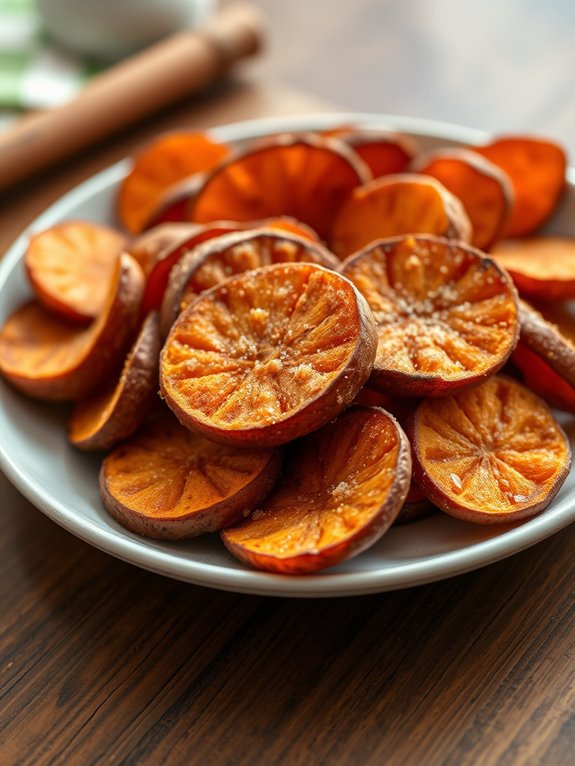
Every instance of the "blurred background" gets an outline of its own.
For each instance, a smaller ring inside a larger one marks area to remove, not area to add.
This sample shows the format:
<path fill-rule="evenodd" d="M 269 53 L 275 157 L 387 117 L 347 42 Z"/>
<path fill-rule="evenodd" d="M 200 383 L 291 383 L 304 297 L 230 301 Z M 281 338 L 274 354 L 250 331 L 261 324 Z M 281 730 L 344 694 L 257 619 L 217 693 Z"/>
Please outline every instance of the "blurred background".
<path fill-rule="evenodd" d="M 283 83 L 309 92 L 337 108 L 427 117 L 495 131 L 541 131 L 563 141 L 571 151 L 575 151 L 575 101 L 565 97 L 566 84 L 574 67 L 575 4 L 566 0 L 509 0 L 499 3 L 468 0 L 303 0 L 252 0 L 263 14 L 266 28 L 266 47 L 258 58 L 239 67 L 240 72 L 261 81 Z M 0 0 L 0 106 L 5 114 L 13 108 L 45 106 L 69 97 L 101 65 L 91 56 L 76 57 L 64 48 L 54 48 L 45 30 L 47 25 L 55 35 L 98 49 L 96 13 L 105 18 L 112 31 L 108 33 L 106 55 L 123 52 L 121 34 L 134 37 L 134 44 L 187 23 L 204 21 L 217 8 L 218 0 L 36 0 Z M 31 69 L 24 84 L 17 80 L 23 69 Z M 36 7 L 44 14 L 45 24 L 39 26 Z M 31 35 L 33 52 L 26 50 Z"/>
<path fill-rule="evenodd" d="M 350 110 L 373 111 L 438 119 L 494 131 L 543 130 L 565 141 L 575 151 L 575 99 L 565 100 L 565 80 L 575 68 L 575 3 L 565 0 L 508 0 L 502 3 L 459 0 L 324 0 L 285 2 L 278 0 L 256 0 L 268 19 L 269 43 L 266 55 L 257 65 L 262 76 L 282 80 L 311 91 Z"/>

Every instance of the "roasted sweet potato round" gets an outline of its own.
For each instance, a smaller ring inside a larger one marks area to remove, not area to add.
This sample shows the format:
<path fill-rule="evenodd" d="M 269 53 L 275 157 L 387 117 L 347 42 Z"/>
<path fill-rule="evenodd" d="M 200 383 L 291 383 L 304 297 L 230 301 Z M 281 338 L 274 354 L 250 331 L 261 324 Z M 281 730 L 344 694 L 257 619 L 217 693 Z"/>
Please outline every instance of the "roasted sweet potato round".
<path fill-rule="evenodd" d="M 505 240 L 498 243 L 494 248 L 491 254 L 511 275 L 520 293 L 526 297 L 546 300 L 575 298 L 575 239 L 563 237 L 542 236 L 513 240 Z"/>
<path fill-rule="evenodd" d="M 339 260 L 318 242 L 313 242 L 293 234 L 270 228 L 262 228 L 244 232 L 227 234 L 193 249 L 181 258 L 170 272 L 168 285 L 163 298 L 161 318 L 162 330 L 166 336 L 180 312 L 201 293 L 221 283 L 231 276 L 248 270 L 278 263 L 301 262 L 312 262 L 336 270 L 340 264 Z"/>
<path fill-rule="evenodd" d="M 178 247 L 180 243 L 185 242 L 202 228 L 199 224 L 181 223 L 162 223 L 134 238 L 126 248 L 127 252 L 138 262 L 147 278 L 157 262 L 165 257 L 164 254 Z"/>
<path fill-rule="evenodd" d="M 123 225 L 132 233 L 140 233 L 148 222 L 162 195 L 172 184 L 196 173 L 210 170 L 228 155 L 230 151 L 229 147 L 213 140 L 203 133 L 183 132 L 173 132 L 158 137 L 134 156 L 132 168 L 121 184 L 118 199 L 118 214 Z"/>
<path fill-rule="evenodd" d="M 332 566 L 361 552 L 373 544 L 385 533 L 396 517 L 407 494 L 411 473 L 410 444 L 396 421 L 385 410 L 357 406 L 349 409 L 328 425 L 292 445 L 286 465 L 277 487 L 245 521 L 224 531 L 221 536 L 230 552 L 243 562 L 259 569 L 289 574 L 304 574 Z"/>
<path fill-rule="evenodd" d="M 229 233 L 265 228 L 296 234 L 307 240 L 317 242 L 317 235 L 307 226 L 287 217 L 280 217 L 261 221 L 240 222 L 230 221 L 216 221 L 205 224 L 165 224 L 156 228 L 160 230 L 167 226 L 188 228 L 188 236 L 182 236 L 174 240 L 160 251 L 156 253 L 155 261 L 149 268 L 143 303 L 144 311 L 150 311 L 160 309 L 173 267 L 186 255 L 192 252 L 202 243 Z"/>
<path fill-rule="evenodd" d="M 516 292 L 508 275 L 481 252 L 467 245 L 429 236 L 407 236 L 382 241 L 349 258 L 341 267 L 342 273 L 349 278 L 366 298 L 374 314 L 378 328 L 378 350 L 370 385 L 400 396 L 445 396 L 457 389 L 476 384 L 501 368 L 515 347 L 518 335 L 518 313 Z"/>
<path fill-rule="evenodd" d="M 80 449 L 88 451 L 109 449 L 118 442 L 132 435 L 144 420 L 158 390 L 158 374 L 161 339 L 158 313 L 151 313 L 145 320 L 135 342 L 126 359 L 119 378 L 112 381 L 94 394 L 77 402 L 72 412 L 68 426 L 68 437 L 70 442 Z"/>
<path fill-rule="evenodd" d="M 36 302 L 27 303 L 8 318 L 0 331 L 0 373 L 18 389 L 35 398 L 57 401 L 75 400 L 89 394 L 115 373 L 122 362 L 136 332 L 144 283 L 143 273 L 137 263 L 128 254 L 122 254 L 118 259 L 105 305 L 99 318 L 86 328 L 66 322 Z"/>
<path fill-rule="evenodd" d="M 104 460 L 100 475 L 100 491 L 105 508 L 118 522 L 132 531 L 149 537 L 167 539 L 181 539 L 219 530 L 241 519 L 244 514 L 259 504 L 272 488 L 281 466 L 281 451 L 277 449 L 241 449 L 216 444 L 186 429 L 169 412 L 151 421 L 127 441 L 117 446 Z"/>
<path fill-rule="evenodd" d="M 516 136 L 504 136 L 496 139 L 484 146 L 470 148 L 501 168 L 510 178 L 514 193 L 514 202 L 512 211 L 504 232 L 506 237 L 517 237 L 531 234 L 537 230 L 553 212 L 566 185 L 566 172 L 567 162 L 565 153 L 561 146 L 551 141 L 534 137 Z"/>
<path fill-rule="evenodd" d="M 248 148 L 243 153 L 224 162 L 208 175 L 204 183 L 190 203 L 190 219 L 199 222 L 207 222 L 220 219 L 254 220 L 283 215 L 292 216 L 310 226 L 325 240 L 334 214 L 353 188 L 372 178 L 369 170 L 355 152 L 341 141 L 312 134 L 283 134 Z"/>
<path fill-rule="evenodd" d="M 520 305 L 520 337 L 519 342 L 512 356 L 512 360 L 521 373 L 526 384 L 551 405 L 570 412 L 575 412 L 575 319 L 567 307 L 558 305 L 541 307 L 550 321 L 532 307 L 521 300 Z"/>
<path fill-rule="evenodd" d="M 511 522 L 530 517 L 545 509 L 558 492 L 569 471 L 571 456 L 569 442 L 547 406 L 539 397 L 519 383 L 503 376 L 494 376 L 479 386 L 444 399 L 423 401 L 416 410 L 411 426 L 411 439 L 416 479 L 435 504 L 449 514 L 469 521 L 486 524 Z"/>
<path fill-rule="evenodd" d="M 66 221 L 31 236 L 24 260 L 28 277 L 38 299 L 42 304 L 64 318 L 86 325 L 101 314 L 104 306 L 119 254 L 126 243 L 126 238 L 114 229 L 86 221 Z"/>
<path fill-rule="evenodd" d="M 469 242 L 471 235 L 471 224 L 461 202 L 439 182 L 431 177 L 413 174 L 388 175 L 354 189 L 333 220 L 329 241 L 334 252 L 341 257 L 346 257 L 376 240 L 406 234 L 425 233 Z"/>
<path fill-rule="evenodd" d="M 513 188 L 507 175 L 499 168 L 488 160 L 469 150 L 452 148 L 435 150 L 417 157 L 409 168 L 415 172 L 434 177 L 462 202 L 471 222 L 472 230 L 471 244 L 483 250 L 488 250 L 501 236 L 510 214 L 513 202 Z"/>
<path fill-rule="evenodd" d="M 367 129 L 350 127 L 343 128 L 338 131 L 332 131 L 331 135 L 339 138 L 349 144 L 368 166 L 374 179 L 385 175 L 402 173 L 406 170 L 411 161 L 418 153 L 416 142 L 406 136 L 397 133 L 375 129 Z"/>
<path fill-rule="evenodd" d="M 348 280 L 333 271 L 308 263 L 279 264 L 245 272 L 202 294 L 176 319 L 162 351 L 160 367 L 160 384 L 163 397 L 182 423 L 214 440 L 230 444 L 271 446 L 284 443 L 319 428 L 349 405 L 370 374 L 376 350 L 375 324 L 367 303 Z"/>

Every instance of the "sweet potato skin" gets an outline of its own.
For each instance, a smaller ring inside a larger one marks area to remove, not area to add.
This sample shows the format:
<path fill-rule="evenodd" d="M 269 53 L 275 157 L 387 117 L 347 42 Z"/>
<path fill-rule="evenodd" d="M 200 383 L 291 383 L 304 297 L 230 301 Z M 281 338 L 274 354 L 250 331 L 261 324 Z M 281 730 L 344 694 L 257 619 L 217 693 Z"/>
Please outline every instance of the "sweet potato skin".
<path fill-rule="evenodd" d="M 154 311 L 145 320 L 139 335 L 126 360 L 119 380 L 115 382 L 110 393 L 111 401 L 107 403 L 105 420 L 90 430 L 82 429 L 82 416 L 90 407 L 97 406 L 98 394 L 93 398 L 79 400 L 76 404 L 69 421 L 68 432 L 69 441 L 77 448 L 86 451 L 96 451 L 109 449 L 122 440 L 132 435 L 142 422 L 157 395 L 159 374 L 159 356 L 162 344 L 159 323 L 159 315 Z"/>
<path fill-rule="evenodd" d="M 120 502 L 111 489 L 112 465 L 115 453 L 113 451 L 103 462 L 99 476 L 99 485 L 102 501 L 108 513 L 123 526 L 133 532 L 150 538 L 170 540 L 179 540 L 217 531 L 237 522 L 243 518 L 245 511 L 260 503 L 271 490 L 278 476 L 282 462 L 282 450 L 273 448 L 269 453 L 264 466 L 258 475 L 232 496 L 226 497 L 219 502 L 184 516 L 166 516 L 161 518 L 147 515 Z M 192 434 L 189 439 L 197 441 L 202 438 Z M 115 447 L 121 451 L 128 442 Z"/>

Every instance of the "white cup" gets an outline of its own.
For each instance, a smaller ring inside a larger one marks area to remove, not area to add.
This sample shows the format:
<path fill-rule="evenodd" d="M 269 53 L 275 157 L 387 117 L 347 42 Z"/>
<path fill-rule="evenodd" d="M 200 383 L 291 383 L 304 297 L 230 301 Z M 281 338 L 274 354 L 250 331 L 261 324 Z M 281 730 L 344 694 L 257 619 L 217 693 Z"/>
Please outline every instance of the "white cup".
<path fill-rule="evenodd" d="M 203 25 L 215 10 L 216 0 L 37 0 L 37 7 L 46 30 L 55 41 L 71 50 L 104 62 L 114 61 L 138 50 L 163 37 L 187 27 Z"/>

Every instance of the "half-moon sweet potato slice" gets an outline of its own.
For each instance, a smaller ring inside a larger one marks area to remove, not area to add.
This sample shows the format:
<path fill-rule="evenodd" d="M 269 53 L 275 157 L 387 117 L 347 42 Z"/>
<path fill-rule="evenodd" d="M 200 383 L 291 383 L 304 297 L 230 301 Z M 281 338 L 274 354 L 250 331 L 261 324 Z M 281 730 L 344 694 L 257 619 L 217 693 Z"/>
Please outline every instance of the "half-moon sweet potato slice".
<path fill-rule="evenodd" d="M 575 298 L 575 239 L 564 237 L 543 236 L 512 240 L 503 240 L 494 247 L 491 255 L 510 273 L 520 294 L 530 298 L 551 299 L 564 299 Z"/>
<path fill-rule="evenodd" d="M 428 176 L 413 174 L 388 175 L 354 189 L 334 219 L 329 239 L 333 251 L 339 256 L 344 258 L 377 240 L 407 234 L 425 233 L 468 242 L 471 237 L 471 224 L 461 202 L 438 181 Z"/>
<path fill-rule="evenodd" d="M 203 133 L 185 132 L 173 132 L 158 137 L 134 156 L 132 168 L 120 185 L 118 200 L 118 212 L 120 220 L 127 230 L 135 234 L 140 233 L 148 222 L 162 195 L 172 184 L 194 174 L 212 169 L 230 153 L 230 148 L 226 145 L 213 140 Z"/>
<path fill-rule="evenodd" d="M 376 350 L 376 335 L 374 321 L 366 302 L 349 281 L 335 272 L 310 263 L 286 263 L 244 272 L 199 296 L 176 320 L 163 348 L 160 365 L 160 386 L 163 397 L 182 423 L 216 441 L 244 446 L 272 446 L 290 441 L 322 426 L 349 405 L 370 374 Z"/>
<path fill-rule="evenodd" d="M 105 507 L 111 516 L 129 530 L 148 537 L 164 539 L 181 539 L 219 530 L 241 519 L 245 513 L 258 505 L 272 488 L 281 466 L 281 451 L 277 449 L 239 449 L 214 443 L 180 425 L 173 415 L 165 413 L 144 426 L 132 437 L 116 447 L 104 460 L 100 475 L 100 492 Z"/>
<path fill-rule="evenodd" d="M 519 370 L 527 386 L 553 406 L 575 413 L 575 319 L 566 306 L 557 305 L 540 307 L 545 316 L 521 300 L 519 306 L 520 326 L 520 336 L 519 341 L 512 355 L 512 361 Z"/>
<path fill-rule="evenodd" d="M 311 134 L 282 134 L 247 148 L 243 153 L 224 162 L 208 175 L 204 183 L 190 203 L 190 219 L 199 222 L 207 222 L 220 219 L 255 220 L 284 215 L 290 216 L 311 226 L 322 239 L 326 239 L 334 215 L 352 189 L 372 178 L 369 170 L 354 151 L 340 140 Z"/>
<path fill-rule="evenodd" d="M 372 245 L 343 263 L 341 270 L 366 298 L 374 314 L 378 329 L 378 348 L 370 385 L 400 396 L 444 396 L 459 388 L 475 385 L 501 368 L 507 360 L 516 344 L 519 330 L 516 292 L 510 278 L 494 261 L 470 246 L 430 236 L 405 236 L 382 241 Z"/>
<path fill-rule="evenodd" d="M 553 212 L 566 185 L 566 174 L 567 160 L 563 148 L 554 142 L 534 137 L 516 136 L 504 136 L 496 139 L 484 146 L 474 146 L 470 148 L 501 168 L 510 178 L 514 193 L 514 202 L 512 211 L 504 232 L 505 237 L 518 237 L 531 234 L 537 230 Z"/>
<path fill-rule="evenodd" d="M 435 504 L 449 514 L 468 521 L 487 524 L 512 522 L 535 515 L 547 507 L 559 490 L 569 471 L 571 454 L 568 440 L 546 404 L 531 391 L 516 381 L 500 376 L 495 376 L 476 387 L 441 400 L 424 400 L 417 409 L 412 422 L 411 439 L 416 479 Z"/>
<path fill-rule="evenodd" d="M 86 325 L 99 316 L 104 306 L 118 257 L 126 242 L 126 237 L 111 228 L 87 221 L 66 221 L 31 236 L 24 260 L 27 274 L 38 299 L 42 304 L 64 318 Z"/>
<path fill-rule="evenodd" d="M 471 245 L 487 251 L 501 236 L 510 214 L 513 202 L 513 188 L 507 175 L 499 168 L 488 160 L 469 150 L 452 148 L 432 151 L 416 158 L 410 168 L 414 172 L 434 177 L 462 202 L 471 222 L 472 228 Z"/>
<path fill-rule="evenodd" d="M 170 273 L 168 286 L 165 292 L 161 314 L 162 331 L 166 335 L 180 312 L 201 293 L 221 283 L 230 277 L 248 270 L 279 263 L 304 262 L 314 263 L 336 270 L 340 264 L 339 260 L 318 242 L 314 242 L 292 234 L 271 228 L 262 228 L 244 232 L 227 234 L 193 249 L 182 257 Z"/>
<path fill-rule="evenodd" d="M 242 562 L 263 570 L 288 574 L 305 574 L 335 565 L 366 550 L 385 533 L 396 517 L 407 494 L 411 472 L 410 447 L 404 433 L 392 417 L 382 409 L 354 406 L 343 413 L 334 421 L 292 445 L 286 465 L 277 487 L 246 520 L 223 531 L 222 538 L 229 551 Z"/>
<path fill-rule="evenodd" d="M 71 415 L 68 426 L 68 439 L 77 448 L 88 451 L 109 449 L 118 442 L 132 435 L 144 420 L 154 399 L 157 395 L 158 385 L 159 356 L 162 344 L 161 339 L 158 313 L 150 313 L 145 320 L 137 338 L 126 359 L 119 378 L 113 380 L 91 396 L 77 401 Z"/>
<path fill-rule="evenodd" d="M 141 269 L 129 255 L 121 254 L 118 259 L 105 305 L 99 318 L 86 328 L 66 322 L 36 302 L 28 303 L 9 316 L 0 331 L 0 373 L 19 390 L 35 398 L 56 401 L 72 401 L 89 394 L 115 373 L 122 362 L 137 330 L 144 279 Z"/>

